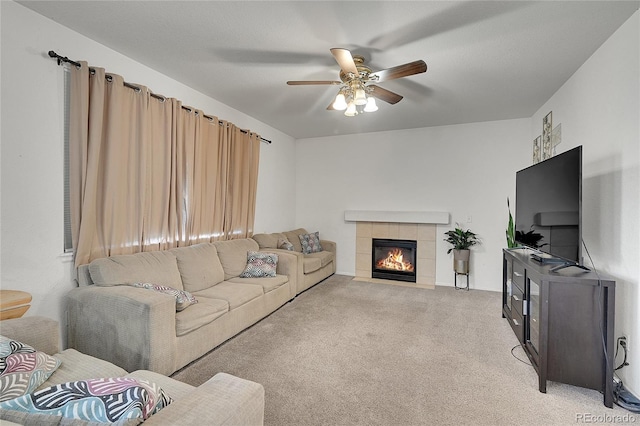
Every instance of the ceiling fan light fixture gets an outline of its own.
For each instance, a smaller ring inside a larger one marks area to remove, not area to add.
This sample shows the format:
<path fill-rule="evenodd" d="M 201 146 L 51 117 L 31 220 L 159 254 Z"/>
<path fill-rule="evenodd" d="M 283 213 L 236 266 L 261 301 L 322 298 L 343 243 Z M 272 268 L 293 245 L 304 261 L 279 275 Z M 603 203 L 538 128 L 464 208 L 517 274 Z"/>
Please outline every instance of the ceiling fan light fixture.
<path fill-rule="evenodd" d="M 363 105 L 367 104 L 367 100 L 365 92 L 365 90 L 361 88 L 357 88 L 355 92 L 355 96 L 354 103 L 357 105 Z"/>
<path fill-rule="evenodd" d="M 427 66 L 423 59 L 377 71 L 372 74 L 370 67 L 364 64 L 365 58 L 360 55 L 353 55 L 348 49 L 340 48 L 331 48 L 330 50 L 334 58 L 340 67 L 339 75 L 340 81 L 328 80 L 287 81 L 287 85 L 293 86 L 300 85 L 340 85 L 339 91 L 334 100 L 326 109 L 344 111 L 345 116 L 355 116 L 365 112 L 373 112 L 378 110 L 376 99 L 381 100 L 392 105 L 396 104 L 404 98 L 398 94 L 371 83 L 397 79 L 427 72 Z"/>
<path fill-rule="evenodd" d="M 341 111 L 347 109 L 347 105 L 346 101 L 345 96 L 341 91 L 336 97 L 334 102 L 332 106 L 335 110 L 339 110 Z"/>
<path fill-rule="evenodd" d="M 367 112 L 374 112 L 378 110 L 378 108 L 375 99 L 376 98 L 370 97 L 367 100 L 366 107 L 365 105 L 364 111 Z"/>
<path fill-rule="evenodd" d="M 356 107 L 356 105 L 354 102 L 350 102 L 344 114 L 346 116 L 352 117 L 358 114 Z"/>

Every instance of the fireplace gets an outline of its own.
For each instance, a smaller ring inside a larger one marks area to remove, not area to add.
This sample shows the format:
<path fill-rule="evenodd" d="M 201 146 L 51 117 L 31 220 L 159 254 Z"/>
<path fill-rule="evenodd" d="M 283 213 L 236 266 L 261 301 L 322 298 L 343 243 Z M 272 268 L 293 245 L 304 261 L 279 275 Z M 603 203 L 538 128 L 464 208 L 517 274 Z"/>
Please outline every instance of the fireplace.
<path fill-rule="evenodd" d="M 368 211 L 345 211 L 345 221 L 356 223 L 355 248 L 355 275 L 354 280 L 358 281 L 407 286 L 408 287 L 434 289 L 436 276 L 436 229 L 438 224 L 450 224 L 449 213 L 444 212 Z M 372 242 L 373 238 L 378 239 L 410 240 L 416 242 L 417 249 L 414 269 L 415 273 L 415 281 L 399 281 L 395 279 L 389 279 L 373 278 L 372 273 Z"/>
<path fill-rule="evenodd" d="M 384 239 L 372 238 L 372 251 L 371 274 L 372 278 L 376 278 L 393 280 L 411 282 L 415 283 L 417 274 L 417 241 L 413 240 Z"/>

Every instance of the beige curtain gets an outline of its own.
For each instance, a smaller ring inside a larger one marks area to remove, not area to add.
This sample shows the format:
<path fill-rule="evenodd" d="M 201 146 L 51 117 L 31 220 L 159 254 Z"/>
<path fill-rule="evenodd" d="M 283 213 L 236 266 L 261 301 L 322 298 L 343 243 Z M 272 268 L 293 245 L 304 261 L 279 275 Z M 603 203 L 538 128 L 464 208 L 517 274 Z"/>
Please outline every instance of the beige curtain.
<path fill-rule="evenodd" d="M 187 245 L 221 239 L 225 201 L 223 186 L 227 183 L 223 176 L 226 170 L 226 145 L 230 142 L 221 137 L 224 133 L 216 117 L 207 118 L 202 111 L 182 109 L 178 135 L 179 146 L 183 147 L 181 152 L 182 158 L 179 163 L 184 165 L 185 188 L 184 237 L 179 240 L 179 245 Z"/>
<path fill-rule="evenodd" d="M 148 101 L 148 138 L 152 143 L 147 144 L 148 150 L 145 186 L 146 192 L 144 208 L 144 219 L 142 233 L 142 251 L 162 250 L 174 247 L 177 239 L 179 226 L 181 218 L 176 213 L 179 204 L 177 190 L 180 186 L 176 182 L 177 176 L 174 165 L 175 141 L 172 134 L 173 117 L 180 108 L 179 102 L 173 99 L 162 100 L 149 96 Z"/>
<path fill-rule="evenodd" d="M 183 108 L 180 101 L 173 99 L 159 100 L 143 85 L 137 90 L 126 87 L 121 76 L 109 74 L 110 82 L 104 69 L 96 68 L 92 74 L 86 62 L 79 68 L 72 67 L 70 114 L 70 184 L 72 233 L 76 265 L 85 264 L 94 259 L 112 255 L 164 249 L 220 239 L 248 237 L 253 233 L 259 153 L 259 135 L 244 132 L 229 123 L 220 124 L 217 117 L 209 118 L 201 111 Z"/>
<path fill-rule="evenodd" d="M 258 135 L 250 133 L 245 133 L 233 125 L 230 125 L 230 135 L 228 171 L 228 182 L 227 187 L 224 232 L 227 239 L 247 238 L 253 235 L 253 228 L 255 213 L 255 204 L 257 188 L 257 181 L 260 140 Z"/>

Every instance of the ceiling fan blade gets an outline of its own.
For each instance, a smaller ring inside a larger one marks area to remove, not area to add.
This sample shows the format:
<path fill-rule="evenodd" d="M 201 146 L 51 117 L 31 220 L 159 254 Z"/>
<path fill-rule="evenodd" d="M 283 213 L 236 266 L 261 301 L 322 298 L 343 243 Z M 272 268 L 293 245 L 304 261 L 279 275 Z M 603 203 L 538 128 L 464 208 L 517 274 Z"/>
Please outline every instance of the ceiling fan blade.
<path fill-rule="evenodd" d="M 328 106 L 326 109 L 330 111 L 335 110 L 334 106 L 333 108 L 334 101 L 332 101 Z"/>
<path fill-rule="evenodd" d="M 422 60 L 418 60 L 413 62 L 397 66 L 376 72 L 369 75 L 370 78 L 377 78 L 376 82 L 380 82 L 404 77 L 426 72 L 427 71 L 427 67 L 426 63 Z"/>
<path fill-rule="evenodd" d="M 343 72 L 347 73 L 351 73 L 355 75 L 359 75 L 359 73 L 356 66 L 351 53 L 349 50 L 341 48 L 332 48 L 330 50 L 340 67 Z"/>
<path fill-rule="evenodd" d="M 288 86 L 289 85 L 339 85 L 344 84 L 340 81 L 287 81 Z"/>
<path fill-rule="evenodd" d="M 372 88 L 371 95 L 390 104 L 397 104 L 404 97 L 400 95 L 375 85 L 369 85 L 368 87 Z"/>

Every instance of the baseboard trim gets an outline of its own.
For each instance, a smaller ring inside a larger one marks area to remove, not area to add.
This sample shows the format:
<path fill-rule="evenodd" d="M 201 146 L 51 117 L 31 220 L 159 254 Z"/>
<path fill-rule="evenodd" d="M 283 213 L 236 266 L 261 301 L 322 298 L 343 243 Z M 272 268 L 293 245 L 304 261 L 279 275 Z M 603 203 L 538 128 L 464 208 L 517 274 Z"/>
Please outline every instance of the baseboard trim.
<path fill-rule="evenodd" d="M 407 282 L 374 278 L 368 278 L 354 277 L 351 281 L 365 282 L 369 282 L 379 284 L 384 284 L 416 288 L 427 289 L 431 290 L 435 289 L 435 285 L 429 284 L 422 284 Z"/>

